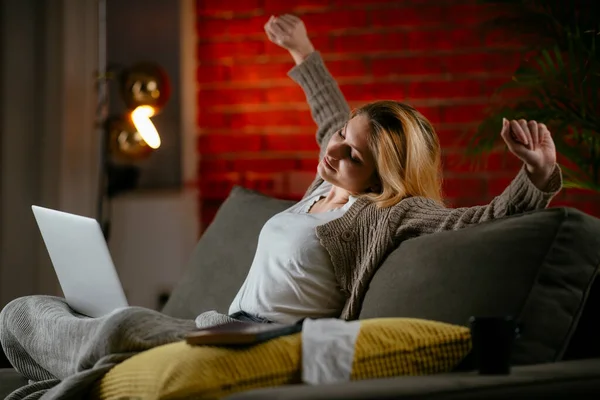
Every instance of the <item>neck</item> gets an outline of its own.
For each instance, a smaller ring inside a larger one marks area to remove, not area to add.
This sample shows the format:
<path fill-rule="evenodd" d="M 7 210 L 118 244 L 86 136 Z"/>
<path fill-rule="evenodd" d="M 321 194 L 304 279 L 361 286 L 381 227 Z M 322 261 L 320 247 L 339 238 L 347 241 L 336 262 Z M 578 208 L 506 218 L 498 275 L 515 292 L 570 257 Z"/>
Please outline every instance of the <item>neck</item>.
<path fill-rule="evenodd" d="M 338 187 L 333 184 L 330 191 L 325 197 L 324 202 L 328 204 L 343 204 L 347 203 L 351 194 L 346 190 Z"/>

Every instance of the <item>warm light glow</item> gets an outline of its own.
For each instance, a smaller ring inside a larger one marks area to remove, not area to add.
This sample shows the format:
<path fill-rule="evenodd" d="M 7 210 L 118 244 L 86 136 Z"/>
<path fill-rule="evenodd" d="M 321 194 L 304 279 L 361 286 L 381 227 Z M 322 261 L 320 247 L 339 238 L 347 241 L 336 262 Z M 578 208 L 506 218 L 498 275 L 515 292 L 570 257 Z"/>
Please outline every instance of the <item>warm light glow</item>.
<path fill-rule="evenodd" d="M 151 148 L 156 149 L 160 147 L 161 142 L 160 137 L 154 125 L 150 119 L 155 113 L 153 107 L 144 105 L 146 106 L 139 106 L 133 111 L 131 116 L 132 118 L 133 124 L 144 140 Z"/>

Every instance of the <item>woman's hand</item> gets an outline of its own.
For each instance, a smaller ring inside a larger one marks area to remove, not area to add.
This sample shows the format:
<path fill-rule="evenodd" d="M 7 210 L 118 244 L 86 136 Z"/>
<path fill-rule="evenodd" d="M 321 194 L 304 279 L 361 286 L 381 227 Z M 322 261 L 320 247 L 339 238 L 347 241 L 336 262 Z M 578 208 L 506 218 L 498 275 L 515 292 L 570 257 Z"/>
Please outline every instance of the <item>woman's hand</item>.
<path fill-rule="evenodd" d="M 525 163 L 527 171 L 531 180 L 538 189 L 543 190 L 546 186 L 551 175 L 555 167 L 557 158 L 555 145 L 550 132 L 545 124 L 534 121 L 516 120 L 509 121 L 504 118 L 501 134 L 510 151 Z"/>
<path fill-rule="evenodd" d="M 288 14 L 286 14 L 279 17 L 271 16 L 264 28 L 267 35 L 270 41 L 289 51 L 297 64 L 299 64 L 315 50 L 308 36 L 304 23 L 298 17 Z"/>

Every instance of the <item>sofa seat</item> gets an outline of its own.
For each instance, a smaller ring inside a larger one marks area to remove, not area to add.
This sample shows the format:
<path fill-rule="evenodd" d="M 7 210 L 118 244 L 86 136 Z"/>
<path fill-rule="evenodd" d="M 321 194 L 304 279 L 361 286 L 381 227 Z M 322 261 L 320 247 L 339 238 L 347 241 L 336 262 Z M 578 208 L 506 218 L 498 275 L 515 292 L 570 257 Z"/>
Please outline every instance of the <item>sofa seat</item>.
<path fill-rule="evenodd" d="M 14 369 L 10 368 L 0 369 L 0 399 L 6 398 L 10 393 L 23 386 L 28 384 L 27 379 Z"/>
<path fill-rule="evenodd" d="M 308 399 L 315 400 L 404 399 L 486 399 L 503 399 L 522 398 L 565 399 L 596 398 L 600 390 L 600 359 L 571 361 L 514 367 L 510 375 L 481 376 L 473 372 L 465 373 L 453 373 L 424 376 L 409 376 L 326 385 L 311 386 L 307 385 L 292 385 L 280 387 L 254 390 L 229 396 L 227 400 L 271 400 L 280 399 L 293 400 Z"/>

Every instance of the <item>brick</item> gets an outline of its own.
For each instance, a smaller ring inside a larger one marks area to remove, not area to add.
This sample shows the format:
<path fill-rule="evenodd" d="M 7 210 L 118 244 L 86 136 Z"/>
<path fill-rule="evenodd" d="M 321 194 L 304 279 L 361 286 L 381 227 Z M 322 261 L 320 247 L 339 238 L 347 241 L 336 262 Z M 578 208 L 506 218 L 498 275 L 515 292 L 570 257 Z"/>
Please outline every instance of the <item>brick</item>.
<path fill-rule="evenodd" d="M 312 42 L 315 49 L 325 54 L 332 52 L 332 41 L 330 36 L 320 35 L 322 36 L 311 37 L 311 42 Z"/>
<path fill-rule="evenodd" d="M 197 120 L 197 126 L 201 128 L 218 128 L 225 127 L 230 125 L 229 117 L 222 113 L 218 112 L 214 112 L 208 111 L 206 107 L 199 107 L 198 111 Z"/>
<path fill-rule="evenodd" d="M 348 11 L 337 11 L 334 13 L 329 12 L 313 13 L 303 15 L 302 18 L 309 34 L 327 33 L 338 30 L 346 30 L 350 28 L 354 29 L 367 27 L 368 17 L 367 13 L 361 10 L 350 10 Z"/>
<path fill-rule="evenodd" d="M 264 89 L 264 101 L 267 103 L 279 105 L 279 104 L 283 104 L 295 102 L 306 102 L 306 97 L 302 89 L 297 85 L 292 86 L 275 87 Z"/>
<path fill-rule="evenodd" d="M 445 161 L 452 163 L 456 166 L 456 170 L 464 170 L 494 172 L 503 172 L 511 176 L 515 176 L 522 165 L 522 162 L 515 156 L 508 152 L 494 152 L 476 157 L 463 154 L 454 154 L 450 153 L 445 156 Z"/>
<path fill-rule="evenodd" d="M 524 48 L 524 42 L 523 38 L 513 32 L 509 30 L 496 30 L 492 32 L 487 32 L 483 37 L 483 41 L 485 46 L 489 48 L 500 49 L 506 48 L 510 49 L 519 48 Z"/>
<path fill-rule="evenodd" d="M 208 39 L 213 40 L 217 38 L 224 37 L 229 33 L 229 29 L 233 22 L 229 19 L 219 18 L 218 19 L 205 17 L 201 17 L 196 20 L 196 32 L 198 40 L 204 40 Z"/>
<path fill-rule="evenodd" d="M 238 18 L 231 20 L 226 20 L 229 26 L 227 31 L 231 36 L 244 35 L 265 34 L 264 27 L 270 17 L 262 15 L 261 16 L 242 18 Z"/>
<path fill-rule="evenodd" d="M 197 47 L 197 55 L 199 60 L 208 60 L 212 61 L 223 58 L 231 58 L 257 56 L 263 55 L 265 52 L 265 43 L 262 41 L 233 41 L 231 42 L 223 42 L 199 43 Z"/>
<path fill-rule="evenodd" d="M 454 178 L 444 179 L 443 186 L 443 191 L 446 197 L 453 198 L 476 198 L 485 196 L 486 192 L 486 181 L 482 179 L 466 178 Z"/>
<path fill-rule="evenodd" d="M 342 77 L 362 77 L 368 75 L 368 71 L 366 61 L 362 59 L 358 59 L 354 60 L 327 61 L 327 67 L 330 72 L 333 76 L 337 78 Z"/>
<path fill-rule="evenodd" d="M 288 13 L 301 11 L 306 12 L 322 10 L 328 7 L 327 1 L 321 0 L 289 0 L 284 2 L 279 0 L 264 0 L 265 15 Z"/>
<path fill-rule="evenodd" d="M 199 187 L 202 199 L 225 199 L 234 185 L 241 185 L 242 179 L 240 174 L 235 172 L 229 172 L 227 173 L 216 173 L 206 174 L 202 176 L 199 182 Z"/>
<path fill-rule="evenodd" d="M 268 158 L 256 158 L 254 159 L 237 159 L 232 161 L 232 169 L 235 171 L 244 173 L 249 172 L 270 173 L 293 170 L 297 167 L 297 160 L 293 158 L 278 158 L 274 159 Z M 264 152 L 259 153 L 264 155 Z"/>
<path fill-rule="evenodd" d="M 473 54 L 453 54 L 441 56 L 440 60 L 444 67 L 444 71 L 450 74 L 477 72 L 487 72 L 488 59 L 489 55 L 482 53 L 477 53 Z"/>
<path fill-rule="evenodd" d="M 491 178 L 487 180 L 488 190 L 488 197 L 491 199 L 499 195 L 506 189 L 513 179 L 516 174 L 512 176 L 509 175 L 505 177 L 497 177 Z"/>
<path fill-rule="evenodd" d="M 300 171 L 296 171 L 288 172 L 286 176 L 288 183 L 287 187 L 288 193 L 291 197 L 301 198 L 314 180 L 316 175 L 316 169 L 315 172 Z"/>
<path fill-rule="evenodd" d="M 358 35 L 346 35 L 333 37 L 333 51 L 345 53 L 356 53 L 360 54 L 384 51 L 398 51 L 406 49 L 407 37 L 408 33 L 400 32 L 393 32 L 391 33 L 370 33 Z"/>
<path fill-rule="evenodd" d="M 474 79 L 467 80 L 437 81 L 413 81 L 408 84 L 408 98 L 413 99 L 444 98 L 446 99 L 453 98 L 458 98 L 479 97 L 481 94 L 481 82 Z"/>
<path fill-rule="evenodd" d="M 465 152 L 443 151 L 442 160 L 443 170 L 447 172 L 451 171 L 454 172 L 471 172 L 476 170 L 473 160 L 466 156 Z"/>
<path fill-rule="evenodd" d="M 488 71 L 493 72 L 504 72 L 512 74 L 517 68 L 522 60 L 524 56 L 521 52 L 511 51 L 502 51 L 504 52 L 490 53 L 486 54 L 486 63 L 485 67 Z"/>
<path fill-rule="evenodd" d="M 510 82 L 511 78 L 509 74 L 505 77 L 497 78 L 493 78 L 487 79 L 481 82 L 482 86 L 482 96 L 491 96 L 503 85 Z M 520 98 L 522 97 L 517 97 Z"/>
<path fill-rule="evenodd" d="M 230 160 L 216 159 L 208 160 L 205 158 L 201 158 L 199 164 L 199 175 L 197 176 L 202 176 L 203 173 L 216 173 L 231 172 L 233 169 L 232 163 Z"/>
<path fill-rule="evenodd" d="M 379 3 L 389 4 L 391 0 L 332 0 L 333 5 L 336 6 L 357 6 L 362 5 L 366 8 Z"/>
<path fill-rule="evenodd" d="M 450 129 L 446 128 L 440 129 L 436 128 L 436 132 L 438 136 L 440 144 L 442 148 L 451 147 L 466 147 L 470 138 L 473 133 L 473 128 L 469 127 L 464 128 Z"/>
<path fill-rule="evenodd" d="M 386 83 L 370 83 L 348 84 L 341 84 L 340 89 L 344 94 L 348 101 L 374 101 L 386 99 L 401 100 L 405 98 L 405 83 L 384 82 Z"/>
<path fill-rule="evenodd" d="M 319 149 L 314 136 L 313 135 L 299 134 L 283 134 L 281 135 L 273 134 L 271 135 L 264 135 L 263 142 L 264 150 L 269 151 L 315 151 L 316 154 Z"/>
<path fill-rule="evenodd" d="M 419 56 L 415 55 L 410 57 L 403 57 L 374 59 L 372 62 L 372 72 L 373 76 L 380 78 L 388 76 L 417 75 L 423 75 L 438 74 L 443 72 L 443 67 L 442 60 L 440 56 L 431 57 L 427 56 Z"/>
<path fill-rule="evenodd" d="M 196 0 L 196 9 L 199 14 L 203 15 L 207 15 L 224 12 L 248 12 L 260 9 L 261 5 L 261 0 L 229 0 L 225 1 L 221 0 Z"/>
<path fill-rule="evenodd" d="M 440 123 L 442 119 L 441 108 L 436 106 L 437 107 L 418 107 L 418 111 L 430 121 L 435 127 L 435 124 Z"/>
<path fill-rule="evenodd" d="M 405 49 L 414 50 L 453 50 L 457 48 L 476 48 L 481 47 L 482 43 L 480 36 L 474 35 L 472 30 L 468 29 L 455 29 L 451 30 L 436 30 L 420 31 L 414 30 L 407 33 Z"/>
<path fill-rule="evenodd" d="M 197 153 L 202 154 L 226 153 L 237 152 L 260 151 L 262 138 L 261 135 L 249 134 L 204 134 L 199 136 Z"/>
<path fill-rule="evenodd" d="M 281 111 L 266 111 L 232 114 L 230 116 L 231 120 L 230 127 L 236 129 L 253 126 L 263 127 L 266 126 L 315 126 L 309 111 L 279 110 Z"/>
<path fill-rule="evenodd" d="M 239 64 L 237 63 L 231 66 L 230 75 L 232 81 L 249 82 L 258 82 L 263 80 L 276 79 L 280 78 L 286 80 L 288 71 L 291 69 L 292 65 L 289 61 L 285 63 L 271 63 L 249 64 Z"/>
<path fill-rule="evenodd" d="M 380 9 L 371 11 L 371 23 L 373 27 L 409 27 L 413 28 L 416 27 L 420 28 L 430 26 L 438 26 L 442 24 L 446 21 L 443 8 L 438 6 L 429 6 L 427 7 L 404 7 L 389 9 Z"/>
<path fill-rule="evenodd" d="M 442 122 L 447 123 L 460 123 L 481 122 L 483 118 L 483 113 L 486 106 L 480 105 L 457 105 L 455 106 L 441 106 L 441 112 Z"/>
<path fill-rule="evenodd" d="M 317 155 L 316 153 L 314 158 L 307 159 L 303 159 L 299 160 L 298 170 L 314 172 L 315 174 L 319 162 L 318 153 Z M 314 173 L 313 176 L 314 178 Z"/>
<path fill-rule="evenodd" d="M 197 101 L 199 106 L 203 107 L 207 106 L 220 105 L 249 104 L 262 104 L 265 102 L 266 98 L 264 89 L 247 88 L 245 89 L 231 89 L 199 89 L 197 96 Z"/>
<path fill-rule="evenodd" d="M 488 6 L 481 4 L 450 4 L 443 8 L 443 14 L 449 23 L 457 25 L 479 25 L 490 20 L 490 19 L 494 14 L 494 10 Z"/>
<path fill-rule="evenodd" d="M 199 64 L 196 69 L 196 79 L 197 83 L 201 83 L 221 82 L 230 80 L 230 67 L 223 65 L 205 65 Z"/>
<path fill-rule="evenodd" d="M 277 172 L 267 173 L 248 172 L 244 174 L 243 186 L 252 190 L 258 191 L 272 196 L 286 192 L 284 174 Z"/>

